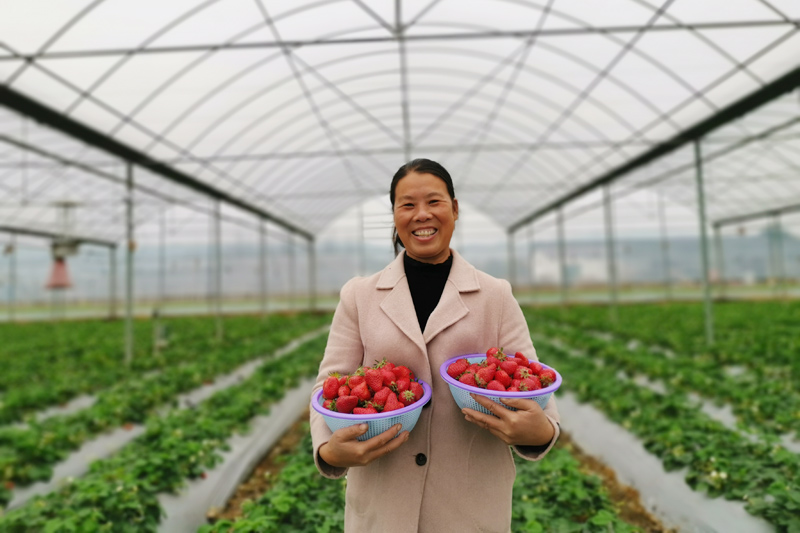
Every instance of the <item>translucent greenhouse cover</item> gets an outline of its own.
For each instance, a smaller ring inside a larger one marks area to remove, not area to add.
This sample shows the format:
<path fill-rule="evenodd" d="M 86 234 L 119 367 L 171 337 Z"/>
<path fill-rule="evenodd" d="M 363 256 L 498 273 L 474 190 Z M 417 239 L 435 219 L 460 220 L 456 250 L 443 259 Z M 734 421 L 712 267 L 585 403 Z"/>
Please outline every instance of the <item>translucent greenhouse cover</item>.
<path fill-rule="evenodd" d="M 310 235 L 317 234 L 348 208 L 387 191 L 392 174 L 408 159 L 424 156 L 442 162 L 453 175 L 459 200 L 475 206 L 507 228 L 800 66 L 800 2 L 796 0 L 283 0 L 93 0 L 1 0 L 0 5 L 0 84 L 31 100 Z M 66 203 L 75 203 L 73 233 L 116 242 L 124 236 L 126 162 L 112 154 L 55 130 L 5 105 L 0 110 L 0 225 L 58 231 Z M 711 220 L 796 204 L 800 185 L 800 99 L 794 90 L 713 132 L 702 142 Z M 613 187 L 616 195 L 658 183 L 676 202 L 695 202 L 693 150 L 690 145 L 634 171 Z M 212 213 L 208 197 L 134 164 L 137 223 L 182 203 Z"/>

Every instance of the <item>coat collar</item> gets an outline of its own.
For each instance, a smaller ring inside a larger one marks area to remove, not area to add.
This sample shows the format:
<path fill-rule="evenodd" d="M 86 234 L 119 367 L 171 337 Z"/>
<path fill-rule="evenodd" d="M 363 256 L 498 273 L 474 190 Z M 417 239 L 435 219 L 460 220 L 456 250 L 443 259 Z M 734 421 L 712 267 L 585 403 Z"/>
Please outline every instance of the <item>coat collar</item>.
<path fill-rule="evenodd" d="M 453 261 L 450 272 L 438 305 L 429 317 L 424 334 L 420 330 L 403 263 L 405 252 L 401 253 L 382 272 L 375 288 L 381 290 L 392 290 L 381 303 L 380 307 L 402 332 L 420 348 L 423 353 L 427 353 L 426 344 L 442 331 L 468 314 L 469 310 L 461 298 L 461 292 L 474 292 L 480 289 L 476 269 L 452 249 Z"/>

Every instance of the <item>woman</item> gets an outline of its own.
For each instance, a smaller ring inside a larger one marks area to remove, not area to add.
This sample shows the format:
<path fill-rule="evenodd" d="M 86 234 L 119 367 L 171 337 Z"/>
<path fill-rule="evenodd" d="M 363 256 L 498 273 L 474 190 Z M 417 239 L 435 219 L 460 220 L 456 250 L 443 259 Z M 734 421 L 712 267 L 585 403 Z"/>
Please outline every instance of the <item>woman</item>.
<path fill-rule="evenodd" d="M 395 244 L 406 248 L 384 270 L 369 277 L 352 279 L 343 287 L 314 391 L 318 390 L 330 372 L 347 373 L 385 358 L 397 365 L 407 365 L 421 379 L 432 385 L 434 395 L 411 433 L 397 426 L 363 443 L 356 438 L 366 432 L 366 423 L 331 432 L 320 415 L 311 410 L 313 451 L 320 474 L 336 479 L 347 474 L 345 530 L 355 532 L 385 532 L 510 531 L 511 495 L 516 470 L 510 449 L 527 460 L 538 460 L 545 456 L 559 436 L 558 413 L 552 396 L 544 410 L 533 400 L 509 400 L 505 403 L 518 409 L 516 413 L 478 395 L 474 398 L 498 417 L 467 409 L 460 411 L 438 371 L 441 364 L 453 356 L 486 351 L 490 346 L 503 346 L 508 353 L 520 351 L 532 358 L 536 358 L 525 319 L 511 292 L 510 284 L 477 270 L 449 247 L 459 211 L 451 177 L 439 163 L 420 158 L 400 167 L 390 186 L 390 198 L 394 212 Z"/>

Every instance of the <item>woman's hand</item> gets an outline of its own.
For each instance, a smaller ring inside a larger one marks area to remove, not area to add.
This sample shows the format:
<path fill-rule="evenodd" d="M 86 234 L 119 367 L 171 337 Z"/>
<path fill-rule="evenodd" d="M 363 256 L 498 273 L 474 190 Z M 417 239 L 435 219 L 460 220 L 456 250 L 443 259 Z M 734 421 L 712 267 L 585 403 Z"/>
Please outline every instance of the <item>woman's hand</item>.
<path fill-rule="evenodd" d="M 517 409 L 517 411 L 510 410 L 483 396 L 472 394 L 470 396 L 478 403 L 487 409 L 496 416 L 489 415 L 467 408 L 462 409 L 465 419 L 489 431 L 508 445 L 518 445 L 537 446 L 548 444 L 554 437 L 555 431 L 552 425 L 537 402 L 528 399 L 506 398 L 501 399 L 505 404 Z"/>
<path fill-rule="evenodd" d="M 368 424 L 359 424 L 346 427 L 333 432 L 331 439 L 319 448 L 319 455 L 326 463 L 334 467 L 364 466 L 396 449 L 408 440 L 410 432 L 406 431 L 398 434 L 403 427 L 399 424 L 374 437 L 364 441 L 358 441 L 357 437 L 363 435 L 368 429 Z"/>

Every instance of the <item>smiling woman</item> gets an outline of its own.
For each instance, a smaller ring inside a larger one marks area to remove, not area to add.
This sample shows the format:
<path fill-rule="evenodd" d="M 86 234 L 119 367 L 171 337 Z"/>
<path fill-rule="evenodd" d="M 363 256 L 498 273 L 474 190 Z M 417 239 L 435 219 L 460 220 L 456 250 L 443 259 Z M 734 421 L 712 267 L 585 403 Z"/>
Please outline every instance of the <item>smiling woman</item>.
<path fill-rule="evenodd" d="M 358 440 L 367 430 L 366 424 L 330 431 L 321 414 L 312 409 L 310 417 L 314 459 L 320 474 L 333 479 L 348 475 L 345 503 L 345 530 L 403 532 L 468 530 L 505 533 L 510 530 L 512 490 L 516 471 L 509 447 L 523 460 L 539 460 L 547 454 L 559 436 L 559 416 L 553 396 L 543 408 L 533 400 L 509 399 L 505 402 L 517 411 L 507 410 L 480 396 L 474 399 L 495 416 L 457 406 L 437 369 L 452 356 L 486 351 L 491 346 L 504 346 L 508 354 L 520 351 L 536 359 L 527 324 L 507 281 L 494 278 L 471 265 L 449 246 L 459 213 L 451 175 L 435 161 L 420 158 L 403 165 L 393 177 L 390 192 L 395 226 L 393 239 L 397 256 L 387 267 L 372 276 L 355 278 L 343 286 L 314 391 L 318 392 L 329 375 L 348 375 L 384 359 L 411 369 L 419 380 L 432 385 L 431 409 L 423 409 L 411 432 L 398 424 L 367 440 Z M 382 496 L 387 488 L 401 491 L 402 498 L 388 499 Z M 453 494 L 458 494 L 458 505 L 454 505 Z"/>

